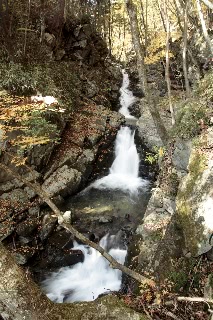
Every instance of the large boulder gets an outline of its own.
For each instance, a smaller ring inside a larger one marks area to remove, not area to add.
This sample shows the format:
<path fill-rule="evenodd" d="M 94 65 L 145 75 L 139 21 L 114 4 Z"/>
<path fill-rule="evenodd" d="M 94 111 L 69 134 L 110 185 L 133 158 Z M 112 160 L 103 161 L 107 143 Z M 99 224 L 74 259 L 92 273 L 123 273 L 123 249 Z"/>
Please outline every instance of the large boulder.
<path fill-rule="evenodd" d="M 213 187 L 212 183 L 213 179 L 213 161 L 210 154 L 206 154 L 198 149 L 194 149 L 190 157 L 188 169 L 189 173 L 182 179 L 177 196 L 177 210 L 181 226 L 183 231 L 186 249 L 194 256 L 197 256 L 207 252 L 212 248 L 213 242 L 211 240 L 213 232 Z"/>
<path fill-rule="evenodd" d="M 65 197 L 72 194 L 76 192 L 79 186 L 81 179 L 81 173 L 78 171 L 72 168 L 70 168 L 66 165 L 65 165 L 58 169 L 43 183 L 42 188 L 48 193 L 50 197 L 54 197 L 60 195 L 63 197 Z"/>

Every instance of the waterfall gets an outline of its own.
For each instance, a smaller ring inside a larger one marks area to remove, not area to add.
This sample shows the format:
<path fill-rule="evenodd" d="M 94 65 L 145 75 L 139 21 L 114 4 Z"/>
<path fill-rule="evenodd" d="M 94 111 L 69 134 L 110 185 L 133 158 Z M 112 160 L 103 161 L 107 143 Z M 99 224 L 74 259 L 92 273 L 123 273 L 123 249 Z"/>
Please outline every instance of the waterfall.
<path fill-rule="evenodd" d="M 113 269 L 109 266 L 109 262 L 96 250 L 85 245 L 82 245 L 75 242 L 73 249 L 82 251 L 84 255 L 84 261 L 77 264 L 71 267 L 63 267 L 57 272 L 52 273 L 42 284 L 43 289 L 52 301 L 61 303 L 64 302 L 87 301 L 91 301 L 97 298 L 100 294 L 112 291 L 116 291 L 120 290 L 122 273 L 119 269 Z M 107 235 L 102 238 L 99 244 L 113 256 L 119 263 L 124 264 L 125 258 L 128 251 L 120 249 L 116 245 L 116 239 L 114 235 L 111 236 Z M 111 248 L 109 249 L 109 244 Z"/>
<path fill-rule="evenodd" d="M 140 162 L 135 143 L 134 142 L 134 136 L 135 132 L 128 127 L 121 127 L 117 135 L 115 143 L 115 159 L 110 169 L 109 175 L 98 180 L 93 183 L 89 188 L 93 187 L 99 189 L 118 189 L 132 193 L 132 194 L 137 193 L 140 188 L 145 188 L 149 186 L 149 182 L 139 177 L 139 162 Z M 128 108 L 138 99 L 132 95 L 134 94 L 128 88 L 130 83 L 128 75 L 125 70 L 122 70 L 123 76 L 123 81 L 122 86 L 120 90 L 120 101 L 121 107 L 119 111 L 121 113 L 127 118 L 135 118 L 131 116 Z"/>
<path fill-rule="evenodd" d="M 100 294 L 119 290 L 121 285 L 121 279 L 122 275 L 121 270 L 113 269 L 109 266 L 109 262 L 98 252 L 94 249 L 84 245 L 74 242 L 73 250 L 81 250 L 84 255 L 84 261 L 77 264 L 71 267 L 63 267 L 57 272 L 51 274 L 42 284 L 43 289 L 51 300 L 58 302 L 90 301 L 97 298 Z M 135 132 L 127 127 L 121 127 L 117 135 L 115 143 L 115 159 L 109 171 L 108 175 L 92 183 L 84 192 L 89 192 L 90 188 L 103 189 L 118 189 L 133 194 L 137 193 L 140 188 L 146 189 L 149 184 L 149 182 L 139 177 L 139 158 L 134 140 Z M 119 242 L 116 236 L 112 235 L 106 235 L 98 244 L 102 247 L 120 263 L 124 264 L 127 251 L 120 248 Z M 120 91 L 122 96 L 120 97 L 121 107 L 120 112 L 124 114 L 127 118 L 134 118 L 129 113 L 128 108 L 136 99 L 128 88 L 129 84 L 129 78 L 127 73 L 123 69 L 123 83 Z"/>
<path fill-rule="evenodd" d="M 130 119 L 135 119 L 135 117 L 129 114 L 129 107 L 138 100 L 137 99 L 137 98 L 133 96 L 133 92 L 128 89 L 130 83 L 128 74 L 123 68 L 122 72 L 123 76 L 123 80 L 122 85 L 120 89 L 120 101 L 121 107 L 119 110 L 119 112 L 125 116 L 125 118 Z"/>

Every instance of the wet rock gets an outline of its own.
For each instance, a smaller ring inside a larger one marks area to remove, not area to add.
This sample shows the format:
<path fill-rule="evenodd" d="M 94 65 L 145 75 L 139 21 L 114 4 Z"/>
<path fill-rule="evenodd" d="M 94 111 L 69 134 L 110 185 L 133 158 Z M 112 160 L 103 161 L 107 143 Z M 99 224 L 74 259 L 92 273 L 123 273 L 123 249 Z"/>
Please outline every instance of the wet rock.
<path fill-rule="evenodd" d="M 43 183 L 42 188 L 52 197 L 59 195 L 63 197 L 70 195 L 77 191 L 78 188 L 81 180 L 81 173 L 76 170 L 72 168 L 70 168 L 66 165 L 64 165 L 64 166 L 58 169 Z"/>

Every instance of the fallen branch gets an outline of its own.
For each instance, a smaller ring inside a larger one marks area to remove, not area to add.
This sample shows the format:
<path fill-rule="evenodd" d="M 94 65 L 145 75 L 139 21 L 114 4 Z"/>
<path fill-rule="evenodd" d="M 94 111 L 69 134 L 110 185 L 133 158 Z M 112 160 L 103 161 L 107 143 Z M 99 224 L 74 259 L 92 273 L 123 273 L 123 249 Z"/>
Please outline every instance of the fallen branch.
<path fill-rule="evenodd" d="M 211 299 L 200 297 L 177 297 L 177 301 L 181 301 L 194 302 L 203 302 L 209 304 L 213 304 L 213 299 Z"/>
<path fill-rule="evenodd" d="M 100 252 L 102 256 L 110 262 L 110 266 L 115 269 L 118 269 L 136 280 L 141 283 L 146 283 L 151 286 L 155 285 L 154 281 L 132 270 L 116 261 L 113 257 L 106 252 L 102 247 L 86 238 L 85 236 L 76 230 L 73 226 L 69 224 L 64 221 L 63 215 L 56 205 L 53 202 L 50 198 L 47 192 L 42 189 L 40 185 L 36 182 L 32 183 L 24 178 L 16 172 L 0 162 L 0 167 L 12 176 L 15 176 L 19 180 L 36 192 L 48 205 L 52 209 L 54 213 L 58 218 L 61 226 L 63 226 L 66 230 L 70 231 L 73 235 L 84 243 L 95 249 Z"/>

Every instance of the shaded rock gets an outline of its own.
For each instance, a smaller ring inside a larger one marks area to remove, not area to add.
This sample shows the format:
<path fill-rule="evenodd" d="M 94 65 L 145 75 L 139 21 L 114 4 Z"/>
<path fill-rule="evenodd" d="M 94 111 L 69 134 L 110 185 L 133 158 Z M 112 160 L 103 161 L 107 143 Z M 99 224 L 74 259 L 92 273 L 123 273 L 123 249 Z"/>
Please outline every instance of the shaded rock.
<path fill-rule="evenodd" d="M 19 236 L 26 237 L 30 236 L 33 232 L 38 226 L 38 219 L 34 218 L 29 218 L 18 224 L 18 226 L 16 228 L 16 232 Z"/>
<path fill-rule="evenodd" d="M 87 45 L 87 40 L 85 39 L 74 43 L 73 46 L 74 47 L 78 47 L 85 48 Z"/>
<path fill-rule="evenodd" d="M 65 55 L 66 53 L 64 49 L 58 49 L 55 53 L 55 60 L 58 61 L 62 60 L 62 59 Z"/>
<path fill-rule="evenodd" d="M 12 181 L 8 181 L 8 182 L 0 184 L 0 194 L 1 194 L 12 191 L 15 187 L 14 183 Z"/>
<path fill-rule="evenodd" d="M 42 188 L 52 197 L 59 195 L 63 197 L 70 195 L 77 191 L 78 188 L 81 180 L 81 173 L 76 170 L 72 168 L 70 168 L 66 165 L 64 165 L 64 166 L 58 169 L 43 183 Z"/>
<path fill-rule="evenodd" d="M 15 229 L 14 224 L 12 220 L 13 219 L 8 219 L 0 223 L 0 241 L 2 241 L 8 237 L 8 236 L 12 234 Z"/>
<path fill-rule="evenodd" d="M 32 238 L 31 237 L 27 237 L 19 236 L 19 241 L 21 245 L 25 245 L 31 242 L 32 240 Z"/>
<path fill-rule="evenodd" d="M 163 208 L 165 208 L 167 212 L 171 213 L 169 214 L 174 214 L 175 210 L 176 210 L 176 206 L 175 201 L 170 198 L 165 198 L 164 196 L 163 201 Z"/>
<path fill-rule="evenodd" d="M 87 80 L 86 93 L 87 97 L 90 98 L 94 97 L 98 92 L 98 88 L 95 82 L 93 81 L 91 81 Z"/>
<path fill-rule="evenodd" d="M 27 195 L 30 200 L 36 196 L 37 195 L 35 191 L 32 189 L 28 187 L 25 187 L 24 190 L 25 191 Z"/>
<path fill-rule="evenodd" d="M 28 212 L 31 217 L 33 217 L 38 218 L 40 214 L 40 207 L 38 206 L 34 207 L 32 207 L 28 209 Z"/>

